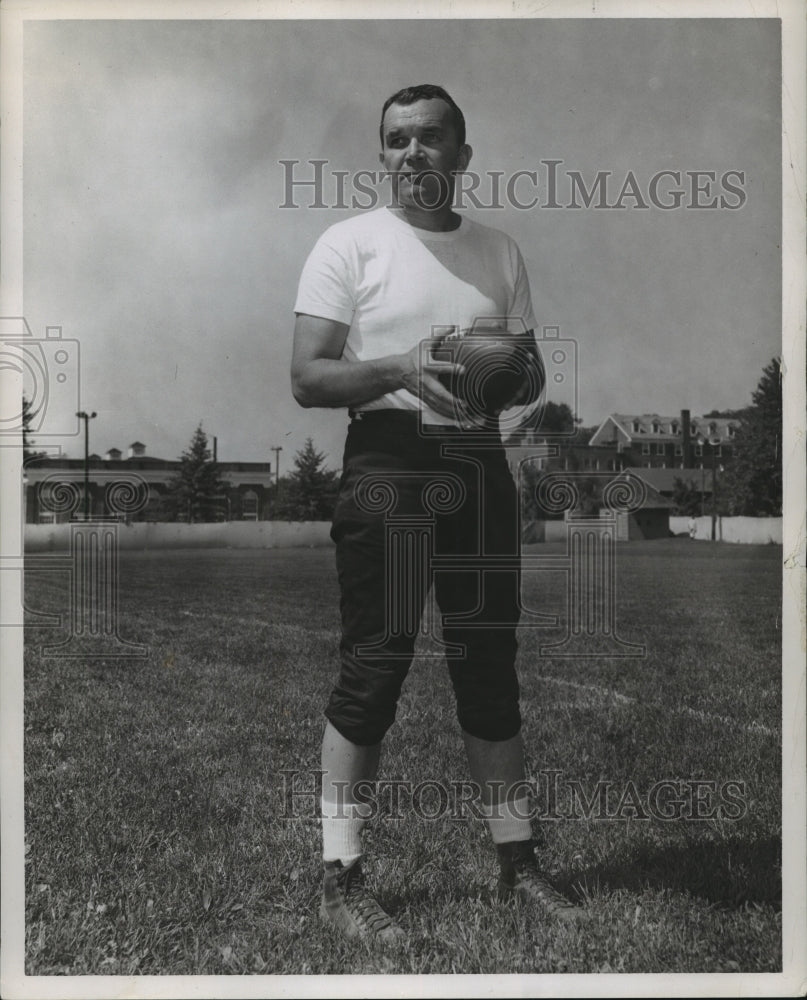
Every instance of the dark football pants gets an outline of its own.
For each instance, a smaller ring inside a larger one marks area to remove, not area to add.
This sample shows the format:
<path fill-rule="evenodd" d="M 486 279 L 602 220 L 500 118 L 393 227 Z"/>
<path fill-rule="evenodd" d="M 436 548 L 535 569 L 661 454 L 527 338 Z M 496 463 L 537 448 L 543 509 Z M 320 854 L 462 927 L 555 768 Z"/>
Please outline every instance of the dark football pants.
<path fill-rule="evenodd" d="M 440 454 L 446 439 L 420 432 L 417 415 L 401 411 L 365 412 L 349 426 L 338 499 L 332 529 L 341 595 L 341 672 L 324 714 L 340 733 L 356 745 L 378 744 L 394 721 L 400 689 L 411 663 L 425 593 L 432 582 L 443 619 L 442 642 L 460 647 L 462 653 L 446 654 L 461 729 L 481 739 L 500 742 L 520 732 L 519 689 L 515 668 L 520 586 L 518 564 L 484 571 L 478 566 L 458 569 L 459 556 L 500 555 L 517 557 L 519 550 L 517 492 L 500 443 L 469 448 L 453 432 L 450 455 Z M 469 621 L 448 625 L 445 616 L 464 615 Z M 448 566 L 432 567 L 431 555 L 447 558 Z"/>

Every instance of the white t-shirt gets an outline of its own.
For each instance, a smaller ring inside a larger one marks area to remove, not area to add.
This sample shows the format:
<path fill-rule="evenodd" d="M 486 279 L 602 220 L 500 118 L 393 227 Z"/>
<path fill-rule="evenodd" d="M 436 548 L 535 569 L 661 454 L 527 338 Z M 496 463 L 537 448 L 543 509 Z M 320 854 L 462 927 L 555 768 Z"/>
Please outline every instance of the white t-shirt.
<path fill-rule="evenodd" d="M 350 326 L 342 357 L 348 361 L 362 361 L 405 352 L 432 334 L 435 327 L 467 329 L 480 319 L 506 320 L 513 333 L 535 328 L 527 275 L 519 249 L 508 235 L 463 217 L 460 226 L 452 232 L 436 232 L 415 228 L 384 207 L 332 225 L 320 238 L 305 263 L 299 285 L 294 311 L 333 320 Z M 422 401 L 403 388 L 357 407 L 364 410 L 386 408 L 419 410 Z M 447 424 L 447 419 L 424 406 L 424 418 L 431 423 Z"/>

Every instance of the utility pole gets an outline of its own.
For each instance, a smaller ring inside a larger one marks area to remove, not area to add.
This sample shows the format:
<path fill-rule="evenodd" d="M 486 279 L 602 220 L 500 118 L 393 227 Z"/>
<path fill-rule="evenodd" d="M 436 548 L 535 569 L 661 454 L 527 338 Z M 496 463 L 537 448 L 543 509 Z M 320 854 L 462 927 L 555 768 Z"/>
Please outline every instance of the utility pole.
<path fill-rule="evenodd" d="M 700 514 L 703 518 L 705 511 L 705 485 L 704 452 L 705 438 L 700 434 L 696 440 L 696 444 L 699 446 L 701 453 L 700 458 L 701 456 L 701 484 L 700 507 Z"/>
<path fill-rule="evenodd" d="M 712 502 L 711 537 L 714 542 L 716 539 L 717 500 L 717 471 L 716 456 L 718 444 L 710 438 L 712 479 Z"/>
<path fill-rule="evenodd" d="M 84 522 L 89 520 L 90 499 L 89 494 L 89 421 L 98 415 L 95 411 L 89 414 L 84 411 L 80 411 L 76 414 L 79 419 L 84 421 L 85 428 L 84 469 Z"/>

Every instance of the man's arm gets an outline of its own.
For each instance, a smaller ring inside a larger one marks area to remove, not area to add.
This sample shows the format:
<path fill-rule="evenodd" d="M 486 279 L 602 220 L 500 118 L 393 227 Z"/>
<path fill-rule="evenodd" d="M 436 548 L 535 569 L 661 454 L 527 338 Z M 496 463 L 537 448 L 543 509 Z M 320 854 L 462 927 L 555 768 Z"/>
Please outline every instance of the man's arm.
<path fill-rule="evenodd" d="M 450 362 L 431 360 L 421 365 L 421 347 L 417 344 L 408 352 L 366 361 L 346 362 L 342 355 L 349 327 L 337 321 L 299 313 L 296 317 L 291 375 L 294 398 L 304 407 L 345 407 L 356 406 L 400 389 L 407 389 L 436 411 L 448 417 L 456 415 L 458 403 L 437 378 L 438 374 L 462 371 L 462 366 Z M 435 348 L 441 343 L 441 338 L 432 338 Z"/>

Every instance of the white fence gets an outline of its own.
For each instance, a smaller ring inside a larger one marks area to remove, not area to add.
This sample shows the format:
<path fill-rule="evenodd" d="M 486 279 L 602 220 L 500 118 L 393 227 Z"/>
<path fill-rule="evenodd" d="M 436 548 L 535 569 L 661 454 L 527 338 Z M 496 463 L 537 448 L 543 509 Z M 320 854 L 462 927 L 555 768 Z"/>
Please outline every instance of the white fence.
<path fill-rule="evenodd" d="M 118 537 L 120 549 L 225 548 L 263 548 L 318 547 L 331 545 L 329 522 L 297 522 L 265 521 L 261 522 L 231 522 L 200 524 L 139 522 L 119 525 Z M 782 518 L 723 517 L 716 520 L 716 539 L 725 542 L 752 544 L 782 544 Z M 70 549 L 70 524 L 25 524 L 25 549 L 30 552 L 65 551 Z M 566 539 L 566 524 L 562 521 L 533 521 L 524 542 L 560 542 Z M 695 518 L 695 539 L 711 540 L 711 516 Z M 689 518 L 671 516 L 669 521 L 672 534 L 683 534 L 689 532 Z"/>
<path fill-rule="evenodd" d="M 330 522 L 299 522 L 264 521 L 260 522 L 231 522 L 200 524 L 139 522 L 119 525 L 118 540 L 120 549 L 225 548 L 262 548 L 317 547 L 330 545 Z M 25 550 L 32 552 L 70 550 L 70 523 L 52 525 L 44 524 L 25 524 Z"/>
<path fill-rule="evenodd" d="M 782 544 L 782 518 L 744 517 L 717 517 L 715 525 L 715 539 L 719 541 L 744 544 Z M 712 517 L 708 515 L 695 518 L 695 540 L 712 540 Z M 670 529 L 673 534 L 689 533 L 689 517 L 670 516 Z"/>

